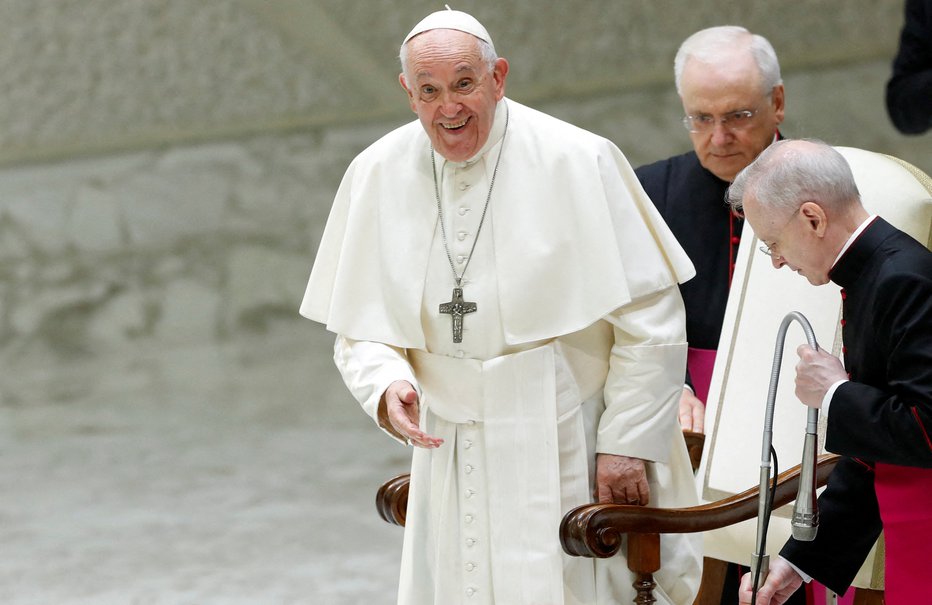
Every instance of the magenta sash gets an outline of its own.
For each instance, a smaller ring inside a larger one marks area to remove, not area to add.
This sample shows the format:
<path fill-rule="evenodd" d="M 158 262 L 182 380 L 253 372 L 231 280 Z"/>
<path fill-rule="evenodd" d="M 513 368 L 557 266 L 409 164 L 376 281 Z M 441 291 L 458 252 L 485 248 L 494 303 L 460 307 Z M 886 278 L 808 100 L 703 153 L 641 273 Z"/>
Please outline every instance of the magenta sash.
<path fill-rule="evenodd" d="M 810 605 L 822 605 L 828 602 L 827 597 L 829 590 L 823 585 L 815 581 L 811 581 L 812 591 L 812 599 L 807 601 Z M 855 596 L 856 589 L 852 587 L 843 595 L 839 595 L 836 601 L 837 605 L 853 605 Z"/>
<path fill-rule="evenodd" d="M 932 597 L 932 574 L 927 563 L 932 552 L 932 469 L 919 468 L 877 463 L 875 467 L 875 487 L 883 523 L 885 546 L 885 604 L 890 605 L 911 605 L 928 602 Z"/>
<path fill-rule="evenodd" d="M 689 372 L 693 387 L 696 397 L 705 404 L 707 400 L 712 373 L 716 356 L 716 350 L 704 349 L 689 347 L 687 355 L 687 368 Z"/>

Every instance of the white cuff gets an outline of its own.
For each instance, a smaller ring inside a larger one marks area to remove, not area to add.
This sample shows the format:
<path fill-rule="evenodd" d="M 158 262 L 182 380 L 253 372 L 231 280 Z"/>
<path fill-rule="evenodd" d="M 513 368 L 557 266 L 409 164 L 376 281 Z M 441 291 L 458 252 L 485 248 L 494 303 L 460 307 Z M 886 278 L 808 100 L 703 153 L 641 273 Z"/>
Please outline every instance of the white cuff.
<path fill-rule="evenodd" d="M 821 413 L 826 417 L 828 417 L 830 404 L 834 394 L 838 387 L 849 380 L 845 379 L 836 382 L 830 386 L 823 398 L 821 406 Z"/>
<path fill-rule="evenodd" d="M 807 583 L 811 582 L 813 578 L 801 570 L 801 569 L 791 562 L 780 556 L 780 558 L 784 560 L 790 567 L 792 567 L 803 580 L 806 584 Z"/>

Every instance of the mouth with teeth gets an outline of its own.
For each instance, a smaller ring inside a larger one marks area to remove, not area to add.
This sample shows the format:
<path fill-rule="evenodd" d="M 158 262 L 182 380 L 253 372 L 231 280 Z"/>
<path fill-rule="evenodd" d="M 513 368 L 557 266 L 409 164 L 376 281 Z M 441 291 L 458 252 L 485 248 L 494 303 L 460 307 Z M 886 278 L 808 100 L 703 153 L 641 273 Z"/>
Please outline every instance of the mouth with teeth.
<path fill-rule="evenodd" d="M 467 118 L 457 123 L 448 124 L 446 123 L 441 123 L 440 126 L 444 129 L 448 131 L 454 131 L 462 129 L 468 123 L 469 119 Z"/>

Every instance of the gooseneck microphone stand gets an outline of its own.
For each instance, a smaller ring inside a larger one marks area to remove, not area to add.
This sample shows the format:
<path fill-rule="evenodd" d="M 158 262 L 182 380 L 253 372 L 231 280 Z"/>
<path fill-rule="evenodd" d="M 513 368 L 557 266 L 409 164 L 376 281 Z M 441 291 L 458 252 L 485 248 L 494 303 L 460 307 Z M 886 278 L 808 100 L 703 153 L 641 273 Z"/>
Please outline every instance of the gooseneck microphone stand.
<path fill-rule="evenodd" d="M 777 476 L 777 457 L 772 445 L 774 408 L 786 333 L 790 323 L 794 320 L 800 324 L 811 348 L 819 350 L 810 322 L 801 313 L 794 311 L 787 314 L 779 326 L 768 394 L 762 443 L 756 551 L 752 556 L 751 567 L 754 571 L 751 603 L 756 602 L 757 591 L 765 582 L 769 568 L 769 557 L 766 553 L 766 537 L 773 505 L 773 497 Z M 809 407 L 801 466 L 800 481 L 792 521 L 793 538 L 803 541 L 812 541 L 816 536 L 818 524 L 818 511 L 816 499 L 815 476 L 817 445 L 817 430 L 819 409 Z M 771 456 L 774 462 L 774 467 L 771 484 Z"/>

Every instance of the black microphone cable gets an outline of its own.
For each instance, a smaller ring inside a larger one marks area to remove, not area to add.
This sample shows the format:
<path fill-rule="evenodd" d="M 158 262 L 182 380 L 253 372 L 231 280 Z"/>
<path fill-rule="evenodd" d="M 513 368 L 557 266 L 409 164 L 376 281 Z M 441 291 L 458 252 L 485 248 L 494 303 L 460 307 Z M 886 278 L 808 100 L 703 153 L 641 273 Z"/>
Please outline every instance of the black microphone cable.
<path fill-rule="evenodd" d="M 773 461 L 773 476 L 771 480 L 771 486 L 767 508 L 767 513 L 761 522 L 763 525 L 763 535 L 760 553 L 762 556 L 766 552 L 766 538 L 773 506 L 777 484 L 777 478 L 779 474 L 778 467 L 778 459 L 775 449 L 771 444 L 770 449 L 770 454 Z M 754 605 L 756 602 L 758 586 L 761 570 L 761 565 L 765 557 L 761 556 L 757 558 L 754 571 L 752 587 L 752 593 L 751 604 Z"/>

